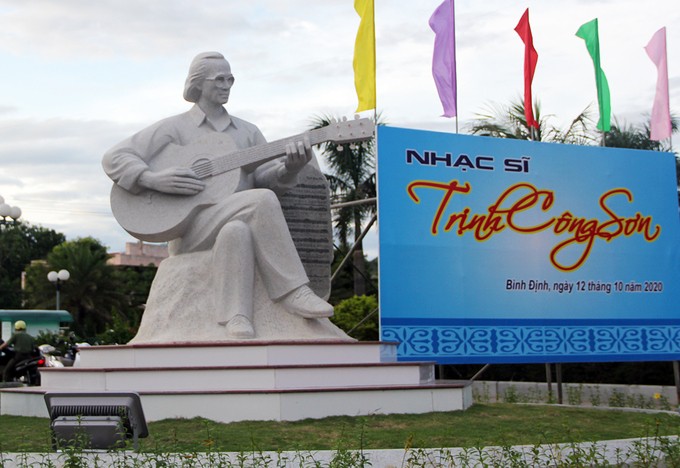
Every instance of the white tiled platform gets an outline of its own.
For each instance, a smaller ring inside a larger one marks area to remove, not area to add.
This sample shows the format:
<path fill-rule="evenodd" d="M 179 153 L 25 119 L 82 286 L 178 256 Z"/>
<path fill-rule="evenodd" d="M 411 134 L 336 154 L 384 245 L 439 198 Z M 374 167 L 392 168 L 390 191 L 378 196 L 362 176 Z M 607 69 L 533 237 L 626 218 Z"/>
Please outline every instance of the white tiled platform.
<path fill-rule="evenodd" d="M 77 368 L 43 369 L 41 387 L 5 389 L 0 392 L 0 414 L 48 417 L 43 397 L 46 392 L 83 392 L 132 391 L 140 394 L 146 418 L 150 421 L 179 417 L 203 417 L 222 422 L 245 420 L 295 420 L 336 415 L 363 415 L 375 413 L 420 413 L 466 409 L 472 404 L 471 387 L 460 383 L 435 383 L 433 363 L 410 363 L 396 362 L 396 343 L 330 341 L 304 342 L 178 343 L 166 345 L 137 345 L 93 347 L 81 349 L 81 365 Z"/>

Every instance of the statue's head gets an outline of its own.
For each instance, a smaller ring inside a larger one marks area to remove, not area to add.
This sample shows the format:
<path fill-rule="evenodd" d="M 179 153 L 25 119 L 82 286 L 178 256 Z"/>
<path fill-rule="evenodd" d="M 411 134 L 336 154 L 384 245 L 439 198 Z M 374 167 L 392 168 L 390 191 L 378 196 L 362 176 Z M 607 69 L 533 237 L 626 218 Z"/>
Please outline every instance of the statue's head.
<path fill-rule="evenodd" d="M 229 63 L 221 53 L 217 52 L 204 52 L 199 54 L 192 60 L 185 83 L 184 92 L 184 99 L 189 102 L 197 102 L 201 94 L 200 85 L 207 76 L 212 64 L 218 61 L 230 68 Z"/>

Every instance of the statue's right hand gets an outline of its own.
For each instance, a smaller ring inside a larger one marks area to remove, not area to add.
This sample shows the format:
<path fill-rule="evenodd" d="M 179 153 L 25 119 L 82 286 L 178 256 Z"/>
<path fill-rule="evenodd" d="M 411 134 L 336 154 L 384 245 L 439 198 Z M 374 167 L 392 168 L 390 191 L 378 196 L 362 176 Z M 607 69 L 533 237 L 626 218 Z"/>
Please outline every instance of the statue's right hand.
<path fill-rule="evenodd" d="M 202 191 L 205 187 L 205 183 L 197 177 L 197 176 L 191 169 L 182 167 L 175 167 L 156 172 L 149 170 L 142 173 L 138 180 L 138 184 L 149 189 L 165 193 L 183 195 L 194 195 Z"/>

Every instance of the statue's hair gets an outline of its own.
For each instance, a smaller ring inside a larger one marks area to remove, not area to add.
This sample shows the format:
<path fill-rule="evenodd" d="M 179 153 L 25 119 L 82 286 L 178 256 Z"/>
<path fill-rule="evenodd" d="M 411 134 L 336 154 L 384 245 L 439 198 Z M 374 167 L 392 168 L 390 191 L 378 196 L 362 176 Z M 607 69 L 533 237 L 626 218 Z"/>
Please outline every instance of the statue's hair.
<path fill-rule="evenodd" d="M 201 92 L 198 86 L 206 76 L 208 61 L 215 60 L 221 60 L 226 62 L 225 56 L 218 52 L 204 52 L 197 55 L 192 61 L 190 65 L 188 74 L 185 82 L 184 93 L 183 95 L 185 100 L 189 102 L 197 102 L 200 97 Z"/>

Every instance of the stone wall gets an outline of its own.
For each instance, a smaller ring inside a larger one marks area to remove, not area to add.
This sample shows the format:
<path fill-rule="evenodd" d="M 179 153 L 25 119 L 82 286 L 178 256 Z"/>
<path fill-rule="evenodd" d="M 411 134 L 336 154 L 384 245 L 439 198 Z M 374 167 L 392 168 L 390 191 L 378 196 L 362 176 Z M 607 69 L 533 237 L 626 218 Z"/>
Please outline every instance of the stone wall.
<path fill-rule="evenodd" d="M 563 383 L 562 387 L 563 397 L 563 404 L 588 406 L 623 407 L 671 410 L 678 408 L 678 403 L 676 387 L 672 386 L 596 384 L 582 383 L 584 384 Z M 486 403 L 504 402 L 513 403 L 557 403 L 557 385 L 552 383 L 552 394 L 549 394 L 547 382 L 540 382 L 475 381 L 473 385 L 473 397 L 476 403 Z"/>

